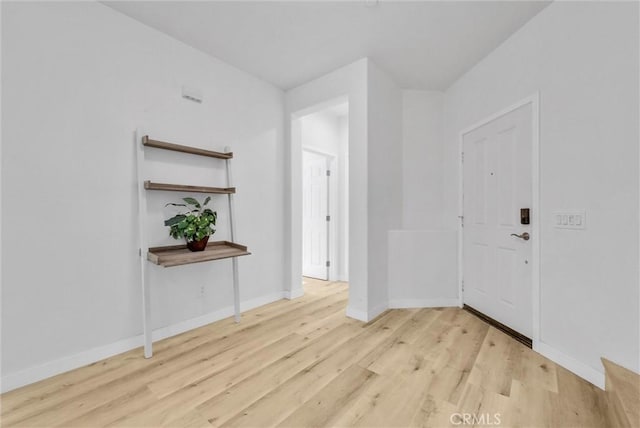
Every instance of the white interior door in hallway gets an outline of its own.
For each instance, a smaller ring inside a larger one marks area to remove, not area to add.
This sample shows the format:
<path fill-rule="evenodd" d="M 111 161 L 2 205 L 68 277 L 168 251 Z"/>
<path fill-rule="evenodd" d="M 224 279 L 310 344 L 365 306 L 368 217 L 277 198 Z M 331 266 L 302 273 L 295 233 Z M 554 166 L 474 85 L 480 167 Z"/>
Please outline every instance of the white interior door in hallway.
<path fill-rule="evenodd" d="M 329 224 L 328 220 L 329 210 L 329 177 L 327 173 L 329 165 L 327 157 L 307 150 L 303 150 L 303 265 L 302 272 L 304 276 L 320 279 L 328 280 L 329 266 Z"/>
<path fill-rule="evenodd" d="M 533 200 L 532 157 L 532 105 L 528 103 L 469 131 L 462 136 L 463 156 L 463 300 L 466 304 L 531 339 L 533 332 L 532 305 L 532 259 L 531 223 L 523 218 L 521 209 L 531 209 Z M 530 210 L 530 216 L 537 215 Z"/>

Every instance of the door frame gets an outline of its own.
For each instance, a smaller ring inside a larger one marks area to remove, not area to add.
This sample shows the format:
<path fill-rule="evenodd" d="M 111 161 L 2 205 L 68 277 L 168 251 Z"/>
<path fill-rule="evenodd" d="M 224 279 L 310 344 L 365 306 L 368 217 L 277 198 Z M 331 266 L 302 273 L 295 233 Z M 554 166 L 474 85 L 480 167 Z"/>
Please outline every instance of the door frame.
<path fill-rule="evenodd" d="M 331 219 L 328 223 L 327 228 L 327 257 L 330 265 L 327 271 L 327 281 L 336 281 L 338 272 L 337 269 L 337 232 L 336 228 L 339 220 L 337 206 L 339 202 L 337 196 L 338 194 L 336 181 L 337 177 L 336 165 L 337 155 L 305 145 L 302 145 L 302 152 L 308 152 L 325 157 L 327 162 L 327 167 L 331 172 L 327 182 L 327 200 L 328 214 Z"/>
<path fill-rule="evenodd" d="M 458 151 L 459 161 L 458 165 L 459 169 L 458 180 L 459 184 L 458 193 L 459 197 L 458 204 L 458 284 L 459 306 L 462 307 L 464 302 L 463 284 L 464 278 L 463 237 L 464 239 L 463 217 L 464 213 L 463 208 L 464 195 L 463 142 L 464 136 L 470 132 L 522 107 L 531 104 L 532 151 L 531 155 L 532 167 L 532 203 L 531 230 L 532 258 L 531 263 L 532 313 L 533 349 L 537 350 L 540 339 L 540 215 L 540 191 L 539 126 L 539 91 L 481 120 L 459 132 L 459 144 Z"/>

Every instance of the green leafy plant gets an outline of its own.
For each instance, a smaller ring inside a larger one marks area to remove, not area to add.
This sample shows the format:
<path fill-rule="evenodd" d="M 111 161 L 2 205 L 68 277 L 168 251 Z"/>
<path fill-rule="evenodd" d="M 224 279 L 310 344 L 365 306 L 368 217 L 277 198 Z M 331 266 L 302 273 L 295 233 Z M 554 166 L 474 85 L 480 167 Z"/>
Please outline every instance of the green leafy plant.
<path fill-rule="evenodd" d="M 186 212 L 178 214 L 164 222 L 165 226 L 170 227 L 169 235 L 176 239 L 185 238 L 187 242 L 195 241 L 199 241 L 215 233 L 215 227 L 218 213 L 205 206 L 210 202 L 211 197 L 207 197 L 202 204 L 194 198 L 188 197 L 183 199 L 185 204 L 168 203 L 166 206 L 186 207 Z"/>

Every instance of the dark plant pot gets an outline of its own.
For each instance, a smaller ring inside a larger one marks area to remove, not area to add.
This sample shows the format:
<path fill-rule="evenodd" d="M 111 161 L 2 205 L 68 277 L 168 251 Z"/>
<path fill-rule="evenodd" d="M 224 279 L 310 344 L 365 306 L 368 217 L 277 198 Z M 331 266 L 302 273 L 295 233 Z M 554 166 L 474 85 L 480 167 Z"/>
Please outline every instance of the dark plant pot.
<path fill-rule="evenodd" d="M 198 241 L 193 241 L 187 242 L 187 248 L 191 251 L 193 252 L 202 251 L 206 248 L 208 242 L 209 236 L 207 236 L 202 239 Z"/>

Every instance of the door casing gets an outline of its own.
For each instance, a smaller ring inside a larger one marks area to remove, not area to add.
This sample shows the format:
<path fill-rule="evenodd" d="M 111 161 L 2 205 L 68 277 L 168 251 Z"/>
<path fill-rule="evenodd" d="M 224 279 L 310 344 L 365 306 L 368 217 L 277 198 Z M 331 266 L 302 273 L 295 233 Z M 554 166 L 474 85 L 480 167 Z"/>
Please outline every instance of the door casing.
<path fill-rule="evenodd" d="M 533 349 L 537 350 L 540 340 L 540 267 L 539 263 L 540 257 L 540 214 L 539 210 L 540 190 L 539 172 L 540 168 L 539 151 L 539 93 L 537 92 L 525 98 L 502 110 L 489 116 L 459 132 L 459 145 L 458 149 L 459 159 L 458 220 L 458 284 L 459 306 L 463 307 L 463 273 L 464 269 L 463 248 L 464 229 L 463 225 L 463 185 L 464 181 L 463 164 L 463 139 L 466 134 L 528 104 L 531 104 L 532 151 L 531 155 L 532 167 L 532 187 L 531 242 L 532 247 L 531 268 L 532 307 Z"/>

